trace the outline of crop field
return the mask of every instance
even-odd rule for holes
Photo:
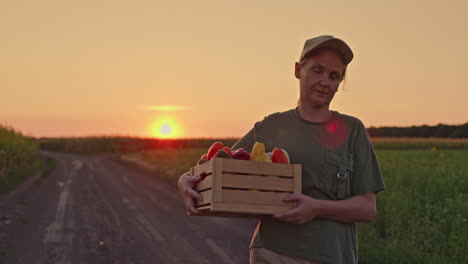
[[[456,140],[430,139],[421,140],[397,139],[376,139],[374,143],[387,189],[377,195],[378,215],[372,223],[359,224],[360,263],[394,264],[411,263],[468,263],[467,247],[468,221],[468,165],[467,140],[460,139]],[[207,151],[206,147],[179,149],[163,149],[125,154],[123,158],[143,161],[143,166],[175,185],[179,176],[194,166],[201,155]]]
[[[408,150],[411,149],[429,150],[457,149],[468,150],[468,139],[445,138],[372,138],[373,143],[375,148],[380,150],[383,149]]]
[[[360,224],[359,229],[360,235],[361,263],[468,263],[467,247],[468,195],[468,150],[376,150],[386,186],[386,190],[378,195],[378,217],[370,224]]]
[[[231,146],[239,139],[233,138],[223,138],[219,139],[215,138],[191,139],[158,139],[146,138],[124,137],[77,137],[75,138],[44,138],[38,140],[40,148],[44,150],[89,154],[110,153],[130,153],[153,150],[168,149],[209,148],[214,141],[221,141],[227,146]],[[461,149],[468,150],[468,139],[425,138],[374,138],[373,142],[376,149],[395,149],[399,150],[418,149]]]
[[[468,207],[468,139],[414,138],[374,138],[373,142],[384,178],[386,190],[377,195],[378,215],[372,223],[359,224],[360,263],[392,264],[413,263],[468,263],[467,245]],[[163,140],[135,138],[107,137],[43,139],[37,140],[26,137],[11,128],[0,126],[0,194],[12,188],[45,164],[46,168],[53,168],[53,161],[38,159],[39,148],[46,150],[93,154],[109,153],[119,156],[125,161],[137,166],[144,167],[155,175],[175,185],[181,174],[189,170],[207,150],[212,143],[219,140],[229,146],[235,143],[237,139],[219,139]]]
[[[39,157],[39,146],[35,139],[26,137],[13,129],[2,125],[0,125],[0,194],[7,192],[15,186],[25,180],[29,176],[42,167],[44,160]]]

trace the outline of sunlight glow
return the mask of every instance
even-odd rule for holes
[[[170,135],[170,134],[172,130],[171,126],[167,124],[163,124],[160,129],[161,133],[165,135]]]
[[[149,106],[145,108],[148,110],[158,111],[165,112],[170,112],[174,111],[187,110],[188,108],[183,106],[173,105],[159,105],[155,106]]]
[[[163,117],[159,117],[154,121],[153,122],[150,127],[150,135],[151,137],[167,139],[172,138],[180,138],[182,135],[182,131],[181,126],[177,119],[171,116],[165,116]]]

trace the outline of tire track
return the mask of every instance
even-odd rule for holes
[[[45,246],[47,254],[46,256],[47,260],[59,264],[71,264],[72,262],[71,256],[72,248],[72,243],[74,236],[73,230],[74,220],[69,209],[73,208],[73,202],[70,194],[73,181],[76,176],[80,171],[83,166],[82,162],[76,159],[72,160],[74,161],[66,160],[65,161],[66,172],[63,181],[58,181],[57,184],[61,189],[58,200],[55,216],[52,222],[47,227],[44,234],[43,243]]]
[[[210,217],[188,217],[175,187],[159,180],[154,180],[148,179],[148,175],[135,175],[131,169],[111,161],[105,161],[105,168],[109,168],[112,171],[114,179],[120,176],[127,178],[129,189],[134,195],[128,195],[136,199],[135,205],[150,218],[152,225],[163,226],[159,228],[163,230],[165,234],[173,234],[173,240],[167,243],[173,243],[172,248],[184,248],[184,253],[178,253],[183,255],[186,254],[185,259],[189,259],[194,256],[199,255],[205,258],[192,263],[203,263],[207,259],[211,259],[211,263],[244,263],[248,262],[248,246],[257,221],[250,219],[233,219]],[[229,241],[244,241],[238,244]],[[129,177],[130,174],[135,177]],[[240,247],[237,245],[244,245]]]

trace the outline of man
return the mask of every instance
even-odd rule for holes
[[[288,202],[297,202],[297,206],[290,210],[267,217],[262,218],[252,239],[250,264],[265,263],[315,263],[348,264],[358,263],[356,222],[369,222],[376,216],[376,193],[384,189],[384,185],[373,147],[363,124],[359,119],[330,110],[330,104],[346,73],[347,65],[353,60],[353,53],[347,44],[342,40],[326,35],[307,40],[299,60],[295,65],[295,76],[299,80],[300,96],[298,106],[294,109],[279,113],[275,113],[256,123],[254,127],[231,148],[243,148],[250,151],[255,142],[261,142],[265,144],[267,151],[275,147],[283,148],[289,153],[292,163],[302,164],[302,194],[293,194],[284,199]],[[185,173],[179,180],[179,189],[189,212],[198,213],[193,204],[193,199],[198,199],[199,195],[193,188],[200,179],[198,175],[191,176]]]

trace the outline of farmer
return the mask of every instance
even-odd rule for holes
[[[234,149],[243,148],[250,152],[255,141],[264,143],[268,152],[275,147],[285,149],[289,154],[292,163],[302,164],[302,194],[292,194],[285,198],[285,202],[297,202],[296,207],[269,217],[262,218],[253,236],[250,248],[250,263],[310,263],[349,264],[358,263],[358,247],[356,223],[372,221],[376,214],[376,193],[384,189],[384,185],[372,143],[362,122],[354,117],[330,110],[330,104],[346,74],[347,65],[353,60],[353,52],[345,42],[332,36],[325,35],[316,37],[306,41],[298,62],[295,63],[295,77],[299,80],[300,96],[297,108],[283,112],[271,114],[255,124],[253,128],[231,148]],[[197,213],[193,199],[199,199],[200,195],[192,188],[200,181],[200,176],[187,173],[180,177],[178,186],[188,212]]]

